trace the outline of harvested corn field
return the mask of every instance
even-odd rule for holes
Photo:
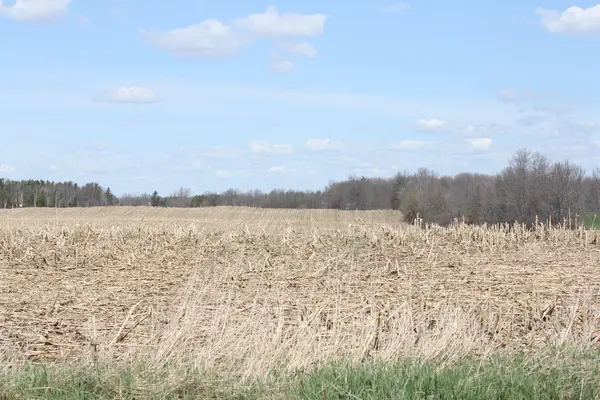
[[[600,347],[600,246],[595,231],[552,229],[523,230],[463,226],[420,228],[403,224],[398,213],[391,211],[356,212],[235,208],[193,209],[114,208],[76,209],[23,209],[0,212],[0,355],[12,359],[133,361],[141,358],[157,365],[189,360],[216,373],[250,377],[266,376],[276,367],[289,372],[339,358],[354,360],[391,360],[406,356],[456,359],[467,355],[538,348],[553,344]]]

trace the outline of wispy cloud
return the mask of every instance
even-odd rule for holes
[[[417,121],[417,125],[421,128],[427,130],[439,130],[446,126],[446,121],[445,121],[441,119],[434,118],[430,118],[432,119],[420,119]]]
[[[4,164],[0,164],[0,172],[4,173],[9,172],[11,172],[15,170],[15,167],[14,167],[10,165]]]
[[[288,60],[282,60],[280,61],[275,61],[271,62],[270,67],[271,70],[276,72],[283,73],[288,73],[293,71],[294,69],[294,65],[292,61]]]
[[[332,149],[338,149],[342,148],[342,142],[330,139],[317,139],[314,138],[307,140],[306,145],[310,150],[314,151],[318,151]]]
[[[406,11],[410,9],[410,4],[404,1],[400,1],[395,3],[385,6],[383,10],[387,13],[397,13]]]
[[[474,149],[483,150],[489,149],[492,145],[493,144],[493,140],[489,138],[469,138],[464,140],[469,143]]]
[[[404,140],[399,142],[392,145],[393,148],[405,150],[412,150],[426,148],[430,147],[436,144],[438,142],[434,141],[414,140]]]
[[[535,100],[551,98],[557,96],[557,94],[552,92],[538,91],[527,90],[505,89],[501,89],[496,96],[497,100],[503,103],[520,103]]]
[[[291,154],[293,151],[293,146],[289,144],[272,144],[268,142],[264,141],[254,141],[250,143],[249,148],[252,153],[259,154],[265,154],[282,155]]]
[[[154,103],[160,100],[156,93],[150,88],[138,86],[123,86],[115,89],[111,89],[106,92],[99,95],[94,98],[98,101],[102,101],[114,103]]]

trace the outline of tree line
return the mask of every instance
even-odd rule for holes
[[[116,198],[109,188],[104,189],[94,182],[80,186],[72,182],[52,182],[35,180],[15,181],[0,179],[0,207],[85,207],[118,205],[131,206],[184,207],[245,206],[265,208],[320,208],[354,210],[397,209],[402,211],[407,222],[413,222],[418,216],[426,222],[448,225],[456,218],[471,224],[513,222],[517,221],[531,225],[537,220],[561,222],[589,212],[600,212],[600,168],[595,168],[589,175],[579,166],[569,161],[552,162],[542,154],[523,148],[513,154],[505,168],[495,175],[464,173],[453,176],[440,175],[423,167],[413,174],[401,172],[390,178],[371,178],[352,176],[343,181],[331,182],[321,190],[305,191],[275,189],[267,193],[259,190],[243,191],[232,189],[219,193],[209,192],[193,195],[190,189],[182,188],[164,197],[157,192],[140,194],[125,194]]]
[[[105,189],[97,183],[93,182],[81,186],[76,183],[70,181],[64,182],[56,182],[41,180],[26,180],[16,181],[0,178],[0,208],[39,207],[76,207],[109,206],[118,204],[118,198],[112,193],[110,188]]]

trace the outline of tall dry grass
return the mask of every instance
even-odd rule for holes
[[[330,360],[389,360],[405,357],[456,359],[472,355],[485,356],[499,352],[530,351],[557,345],[587,347],[600,345],[600,248],[595,231],[539,227],[532,232],[516,225],[509,231],[501,227],[473,227],[457,224],[448,228],[407,226],[395,212],[346,212],[220,208],[212,210],[160,210],[145,208],[105,208],[80,210],[15,210],[0,216],[0,350],[4,360],[40,359],[75,360],[93,363],[144,360],[157,369],[167,364],[193,365],[225,376],[266,377],[275,370],[288,373]]]

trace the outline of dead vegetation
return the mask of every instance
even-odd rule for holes
[[[21,209],[0,213],[0,351],[4,359],[115,360],[129,361],[143,358],[157,366],[186,359],[215,372],[245,376],[266,376],[276,366],[290,371],[333,359],[393,359],[403,356],[458,358],[472,353],[484,356],[498,350],[526,350],[557,344],[600,347],[600,248],[594,231],[538,228],[532,232],[517,226],[509,231],[499,228],[463,226],[418,228],[400,223],[400,215],[391,211],[356,212],[227,208],[203,209],[97,208],[89,209]]]

